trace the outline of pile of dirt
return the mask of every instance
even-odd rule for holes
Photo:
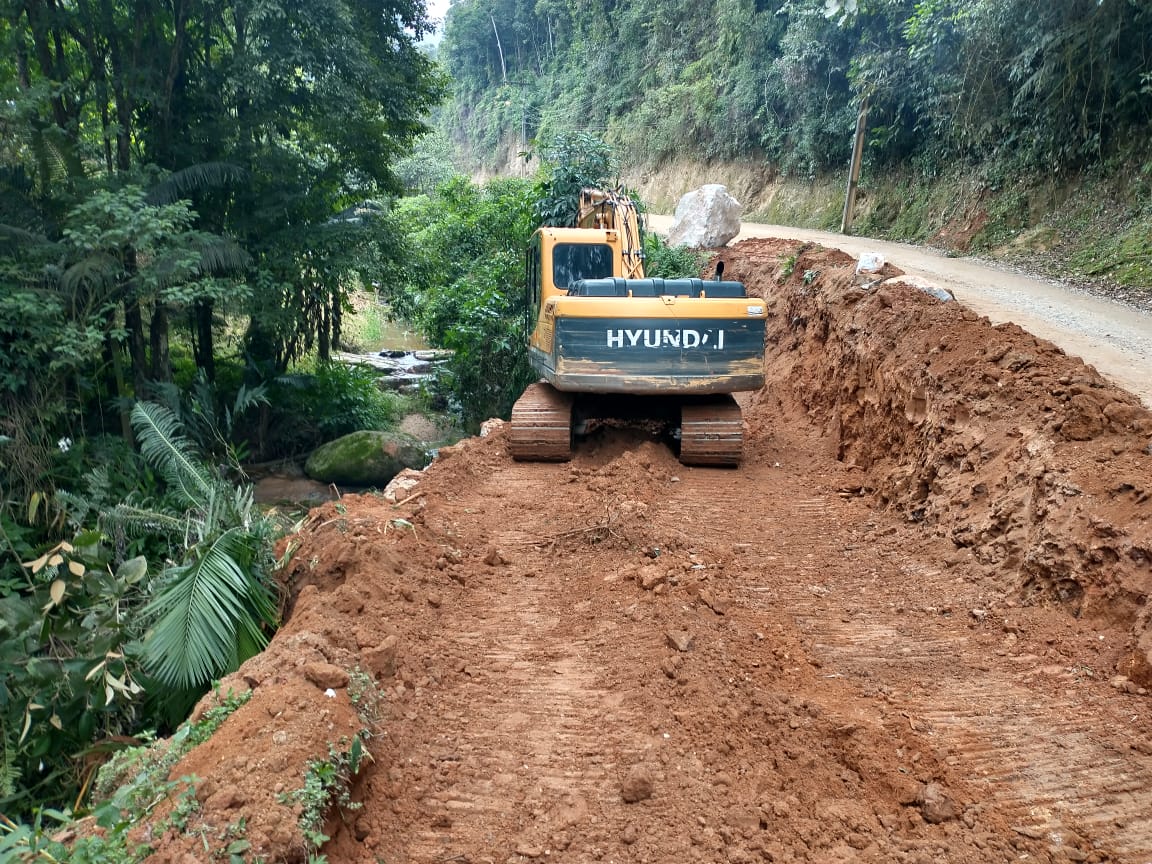
[[[603,427],[565,465],[513,463],[502,427],[444,449],[397,504],[374,494],[343,497],[314,509],[291,543],[286,621],[266,651],[220,683],[219,692],[252,692],[208,742],[191,751],[170,776],[194,777],[196,806],[173,822],[173,804],[160,805],[136,831],[160,862],[224,861],[242,837],[244,861],[304,862],[317,845],[332,864],[403,860],[535,864],[548,860],[843,862],[1122,861],[1115,817],[1092,823],[1053,776],[1075,764],[1091,802],[1114,793],[1114,780],[1079,768],[1127,746],[1141,760],[1152,746],[1135,726],[1082,734],[1069,725],[1090,716],[1129,717],[1144,680],[1147,622],[1152,418],[1135,401],[1050,345],[899,284],[858,278],[852,258],[781,241],[749,241],[723,253],[727,270],[769,303],[768,387],[748,399],[746,463],[732,471],[682,467],[667,446],[636,431]],[[1133,690],[1121,690],[1084,672],[1090,664],[1121,662]],[[1025,704],[1036,712],[1015,725],[1002,718]],[[1117,629],[1130,635],[1123,652],[1109,655]],[[1016,735],[1033,735],[1003,764]]]
[[[1090,366],[1011,324],[995,325],[955,303],[943,303],[914,287],[890,281],[891,273],[857,274],[855,260],[841,252],[787,241],[751,240],[723,252],[727,278],[740,279],[771,304],[766,365],[769,385],[754,397],[748,421],[757,430],[792,419],[816,423],[838,459],[859,470],[859,482],[849,487],[952,540],[958,555],[975,557],[991,586],[1013,591],[1028,602],[1059,602],[1075,616],[1098,618],[1129,630],[1131,642],[1119,670],[1144,686],[1152,685],[1152,461],[1152,416],[1133,395],[1110,384]]]

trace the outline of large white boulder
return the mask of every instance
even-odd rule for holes
[[[673,246],[684,245],[694,248],[712,248],[724,246],[739,233],[741,224],[742,204],[728,193],[725,186],[718,184],[707,184],[681,197],[674,214],[675,220],[668,236],[668,243]]]

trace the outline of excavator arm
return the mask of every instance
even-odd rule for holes
[[[623,266],[622,278],[635,279],[645,278],[642,232],[642,217],[634,201],[627,196],[615,191],[592,188],[584,188],[580,194],[577,227],[618,231],[621,237]]]

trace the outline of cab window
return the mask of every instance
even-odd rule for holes
[[[613,259],[611,246],[604,244],[583,244],[559,243],[553,247],[553,284],[560,289],[565,289],[574,282],[583,279],[605,278],[613,276]]]

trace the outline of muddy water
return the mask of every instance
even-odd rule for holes
[[[366,353],[372,353],[390,350],[414,351],[426,349],[430,347],[419,332],[408,322],[388,320],[388,309],[382,306],[379,327],[379,336],[368,343],[365,348]]]

